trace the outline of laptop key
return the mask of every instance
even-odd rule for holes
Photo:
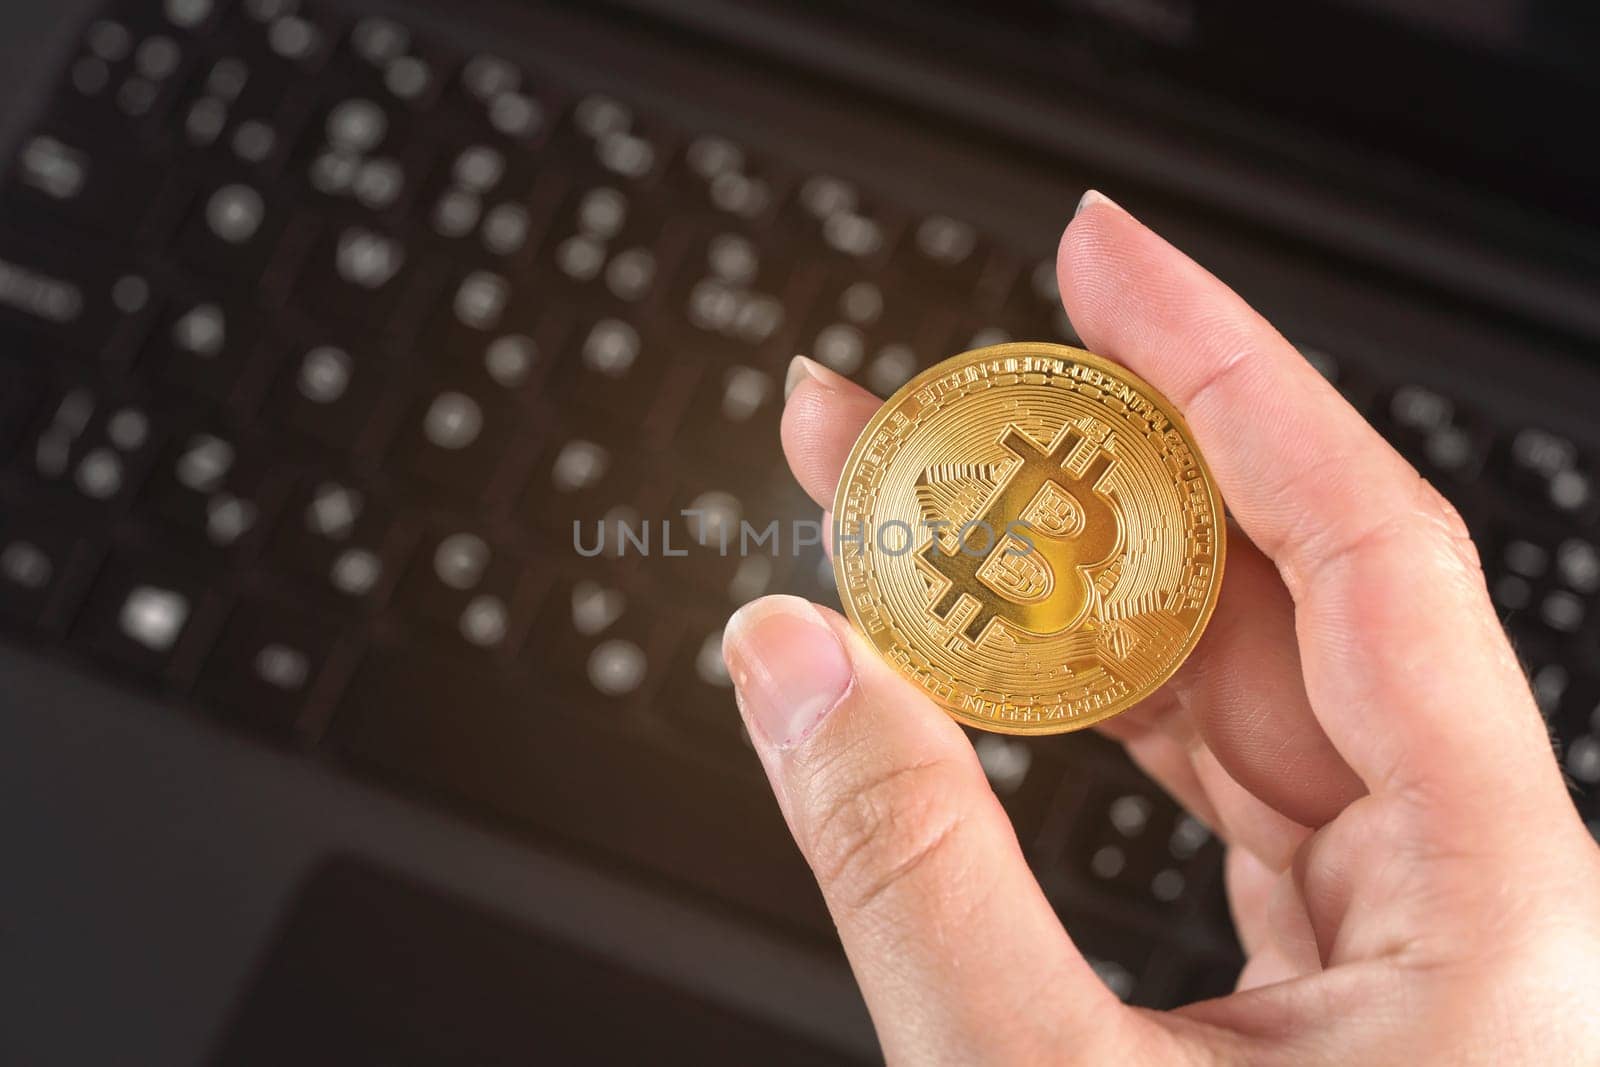
[[[1512,615],[1507,621],[1507,629],[1513,638],[1516,655],[1526,674],[1537,706],[1547,721],[1553,721],[1574,687],[1575,672],[1559,648],[1561,642],[1522,615]]]
[[[97,658],[156,680],[182,684],[191,675],[198,656],[210,639],[219,597],[213,583],[214,576],[175,559],[128,554],[116,555],[103,568],[73,630],[71,640]]]
[[[670,247],[663,239],[668,216],[661,206],[618,183],[601,180],[575,185],[558,208],[543,240],[537,266],[540,290],[552,301],[613,312],[625,307],[644,305],[654,297],[674,265],[660,258]]]
[[[792,250],[773,240],[764,241],[736,229],[721,229],[692,238],[666,296],[667,312],[695,349],[727,362],[777,369],[792,352],[790,340],[795,328],[793,291],[797,263]]]
[[[525,385],[551,361],[544,349],[553,317],[538,293],[525,285],[514,285],[513,276],[496,269],[464,268],[451,270],[442,287],[445,299],[440,301],[412,346],[417,355],[435,367],[466,368],[488,376],[488,380],[514,390]],[[500,341],[491,358],[490,349]]]
[[[642,597],[614,583],[606,573],[598,569],[586,575],[567,574],[559,576],[545,595],[525,653],[537,677],[548,680],[556,709],[585,716],[616,717],[643,698],[664,675],[665,634]]]
[[[1448,493],[1454,486],[1476,480],[1487,444],[1487,435],[1480,419],[1457,402],[1434,389],[1408,384],[1394,389],[1380,400],[1378,423],[1380,430],[1401,453],[1414,462],[1422,473]]]
[[[146,330],[156,302],[150,279],[119,253],[89,246],[67,234],[42,230],[25,237],[15,232],[0,232],[0,327],[9,325],[32,334],[62,355],[77,353],[115,363],[125,359]]]
[[[230,0],[162,0],[159,4],[144,0],[114,0],[101,12],[107,18],[124,20],[136,30],[142,27],[169,33],[188,39],[202,40],[213,35],[220,29],[229,13]],[[262,0],[253,0],[246,6],[261,7]]]
[[[160,520],[197,554],[227,557],[247,552],[269,525],[279,496],[270,474],[271,463],[254,444],[241,444],[237,435],[219,427],[207,427],[176,435],[154,470],[141,498],[142,508]]]
[[[455,254],[494,265],[501,270],[528,262],[532,257],[548,211],[534,167],[534,157],[489,137],[457,141],[439,154],[418,209],[432,234]]]
[[[319,72],[335,50],[339,23],[336,15],[320,6],[293,0],[243,0],[234,7],[232,22],[227,28],[231,45],[242,54],[291,67],[295,77],[305,77]]]
[[[160,6],[139,0],[120,0],[87,25],[55,100],[55,112],[63,119],[98,138],[129,140],[154,133],[167,115],[205,40],[215,34],[222,5],[204,0],[180,0]]]
[[[742,466],[771,466],[774,443],[778,441],[783,401],[781,379],[775,370],[742,364],[713,365],[703,368],[676,434],[676,442],[687,452],[703,460]]]
[[[1555,572],[1559,582],[1575,595],[1593,598],[1600,590],[1600,546],[1592,539],[1573,536],[1563,538],[1554,551]]]
[[[1554,737],[1559,744],[1563,763],[1571,784],[1588,793],[1600,789],[1600,673],[1588,665],[1569,672],[1564,669],[1558,692],[1545,694],[1546,717]]]
[[[397,315],[404,315],[406,323],[415,318],[418,309],[428,306],[432,287],[421,288],[418,283],[427,280],[411,242],[405,236],[359,224],[330,224],[323,229],[302,266],[292,302],[322,324],[370,333],[381,323],[397,334],[405,332],[395,321]]]
[[[583,433],[560,429],[545,441],[522,499],[520,514],[527,528],[541,531],[557,553],[570,557],[581,554],[614,557],[618,550],[617,524],[638,524],[648,516],[659,519],[666,492],[662,473],[647,453],[628,440],[609,443],[587,426]]]
[[[630,105],[610,96],[594,93],[581,97],[572,105],[562,137],[564,145],[570,145],[579,167],[607,181],[613,181],[636,187],[649,185],[664,174],[678,135],[661,120],[639,114]]]
[[[438,490],[469,502],[483,498],[506,469],[526,416],[520,411],[513,393],[472,373],[458,371],[436,376],[419,390],[401,425],[396,445],[398,462],[415,477]]]
[[[249,19],[234,29],[228,49],[221,55],[210,59],[198,70],[176,108],[182,144],[238,174],[274,175],[280,171],[304,121],[303,110],[291,104],[299,81],[315,68],[321,39],[301,18],[286,16],[295,20],[276,32]],[[277,54],[270,42],[274,37],[291,53],[288,57]]]
[[[1582,634],[1596,615],[1597,595],[1600,590],[1600,550],[1592,539],[1575,535],[1570,529],[1546,523],[1542,528],[1519,515],[1518,521],[1496,525],[1480,541],[1491,593],[1506,622],[1520,631],[1518,636],[1569,645],[1582,640]]]
[[[782,553],[790,548],[788,520],[758,486],[761,479],[754,477],[739,481],[713,475],[684,478],[667,506],[664,529],[654,530],[650,550],[654,557],[648,573],[664,587],[687,591],[708,609],[729,611],[772,590]],[[681,555],[667,557],[668,549]]]
[[[794,175],[771,159],[759,156],[732,139],[713,134],[702,134],[691,139],[685,144],[673,166],[671,179],[678,194],[688,205],[699,206],[727,221],[758,225],[772,218],[793,184]]]
[[[39,509],[20,509],[0,520],[0,620],[12,627],[56,635],[67,626],[103,553],[103,547],[74,524],[62,523],[39,514]]]
[[[392,100],[340,86],[330,89],[312,112],[292,166],[302,177],[312,201],[333,213],[370,221],[376,214],[400,218],[413,200],[429,167],[428,143],[412,134],[415,120],[407,108]]]
[[[101,510],[114,508],[132,497],[149,471],[161,444],[162,432],[146,399],[117,390],[74,384],[56,392],[25,453],[17,458],[25,477],[45,490],[56,504]]]
[[[385,395],[404,386],[404,373],[381,356],[375,347],[360,348],[347,345],[328,331],[312,329],[297,332],[295,339],[268,343],[274,350],[267,361],[279,368],[265,403],[264,417],[272,424],[342,452],[355,447],[372,425]]]
[[[447,86],[442,105],[452,116],[451,126],[515,147],[526,153],[536,152],[544,146],[553,132],[565,105],[562,95],[512,62],[488,53],[479,53],[468,58]]]
[[[1567,437],[1538,427],[1527,427],[1516,430],[1496,443],[1492,460],[1503,482],[1522,502],[1547,515],[1551,514],[1581,522],[1592,521],[1600,502],[1595,483],[1596,462]]]
[[[246,180],[226,180],[203,183],[191,198],[175,239],[175,253],[185,266],[203,277],[225,277],[234,286],[245,287],[260,278],[289,223],[290,207],[285,200],[259,183]]]
[[[1496,524],[1479,547],[1491,595],[1501,612],[1521,612],[1534,602],[1536,591],[1546,586],[1551,567],[1551,555],[1548,539],[1522,529],[1522,523]]]
[[[660,403],[668,377],[691,371],[689,353],[674,350],[646,332],[642,322],[632,317],[601,315],[579,319],[547,379],[547,391],[557,404],[582,410],[610,432],[627,433],[636,429]]]
[[[971,301],[979,291],[995,255],[993,245],[969,222],[943,214],[931,214],[912,223],[906,240],[902,241],[897,251],[896,262],[901,271],[922,287],[935,289],[951,297]]]
[[[798,348],[840,374],[857,381],[881,396],[887,397],[919,371],[944,354],[930,356],[935,344],[948,334],[938,315],[929,311],[917,292],[850,273],[831,276],[824,284],[813,312],[797,339]]]
[[[830,174],[814,174],[800,181],[785,211],[788,226],[806,237],[810,248],[824,258],[869,267],[881,265],[889,257],[901,235],[903,220],[893,209],[873,199],[853,182]]]
[[[548,308],[535,292],[513,290],[509,277],[494,270],[469,270],[450,278],[444,289],[451,297],[434,311],[431,324],[417,336],[413,349],[420,360],[444,373],[465,373],[481,389],[530,401],[539,393],[542,380],[551,368],[568,325],[563,315]]]
[[[219,403],[228,399],[256,356],[257,322],[245,309],[216,295],[189,292],[169,298],[155,324],[140,360],[148,377]]]
[[[1187,910],[1197,891],[1213,877],[1221,851],[1206,826],[1177,807],[1166,795],[1146,786],[1103,784],[1094,789],[1081,810],[1068,848],[1067,865],[1077,884],[1098,886],[1103,892],[1153,912],[1172,914]]]
[[[494,542],[466,524],[439,523],[424,536],[397,593],[396,608],[406,618],[421,625],[416,639],[451,656],[492,659],[509,657],[525,631],[530,610],[529,597],[532,577],[523,559],[508,546]]]
[[[164,178],[156,164],[136,149],[117,150],[110,144],[57,127],[43,126],[23,139],[16,153],[4,193],[9,218],[27,225],[40,214],[114,238],[130,241],[144,233],[164,189]]]
[[[197,686],[197,697],[222,719],[282,741],[296,740],[298,728],[310,728],[306,713],[322,695],[318,688],[331,656],[342,638],[342,629],[322,614],[305,612],[255,597],[239,601],[208,658]]]
[[[340,74],[349,79],[352,89],[423,112],[430,110],[448,83],[456,61],[454,57],[400,22],[384,16],[366,16],[353,23],[335,63]]]
[[[290,495],[266,553],[267,565],[313,595],[325,608],[345,614],[373,609],[385,598],[399,572],[405,554],[406,538],[396,511],[386,497],[337,478],[315,476],[305,479]]]

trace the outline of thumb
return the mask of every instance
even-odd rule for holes
[[[961,729],[861,641],[841,617],[795,597],[775,596],[752,602],[734,615],[725,631],[724,651],[747,725],[791,830],[820,884],[890,1062],[970,1062],[1018,1058],[1029,1063],[1127,1045],[1138,1017],[1122,1007],[1073,946],[1023,859],[1012,829]]]

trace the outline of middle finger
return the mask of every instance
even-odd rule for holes
[[[1270,862],[1288,855],[1307,826],[1320,826],[1364,791],[1359,780],[1339,756],[1313,714],[1305,694],[1295,642],[1292,602],[1271,563],[1236,533],[1236,544],[1218,605],[1201,644],[1158,699],[1110,721],[1113,736],[1137,733],[1139,723],[1161,725],[1154,738],[1132,744],[1135,756],[1164,786],[1207,818],[1216,817],[1222,829]],[[791,371],[782,434],[786,455],[797,480],[822,507],[829,507],[851,446],[881,402],[876,397],[828,369],[802,357]],[[1220,767],[1182,766],[1191,755],[1185,736],[1198,736]],[[1198,803],[1192,786],[1198,779],[1207,792],[1204,804]]]

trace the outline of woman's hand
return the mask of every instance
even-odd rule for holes
[[[1184,412],[1236,521],[1219,606],[1195,654],[1157,695],[1103,726],[1143,767],[1226,841],[1229,897],[1248,958],[1236,994],[1162,1014],[1123,1006],[1093,974],[1043,897],[962,730],[858,640],[842,617],[791,597],[771,597],[743,608],[728,625],[725,652],[748,726],[788,822],[820,884],[892,1062],[1578,1063],[1600,1059],[1600,852],[1574,812],[1527,684],[1495,617],[1469,535],[1455,511],[1240,298],[1105,198],[1090,193],[1061,240],[1058,268],[1064,304],[1087,346],[1147,378]],[[786,454],[802,485],[827,508],[851,443],[878,405],[870,394],[812,364],[797,362],[783,425]]]

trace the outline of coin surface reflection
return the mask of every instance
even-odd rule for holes
[[[891,397],[866,427],[852,449],[834,501],[836,581],[849,619],[889,662],[960,720],[978,728],[1011,733],[1053,733],[1086,727],[1130,707],[1160,686],[1193,650],[1216,604],[1225,556],[1225,513],[1213,480],[1181,416],[1154,388],[1115,363],[1076,348],[1021,341],[959,354],[916,377]]]

